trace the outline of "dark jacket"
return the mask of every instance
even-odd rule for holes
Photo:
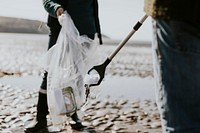
[[[147,14],[155,19],[159,19],[176,20],[187,21],[196,22],[200,22],[200,0],[145,0],[145,4],[144,9]]]
[[[102,44],[102,39],[101,35],[100,24],[98,14],[98,1],[96,0],[43,0],[43,3],[44,7],[49,14],[48,19],[48,23],[47,23],[50,28],[55,28],[60,27],[59,23],[56,16],[56,10],[60,7],[64,8],[70,15],[76,27],[81,35],[86,34],[93,34],[98,33],[99,41],[100,39],[100,44]]]

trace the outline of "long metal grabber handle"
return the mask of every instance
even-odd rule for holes
[[[127,42],[132,36],[141,26],[146,19],[147,19],[148,15],[145,14],[141,20],[137,22],[135,26],[133,27],[132,31],[128,34],[126,38],[119,43],[117,48],[114,52],[113,50],[113,54],[112,52],[111,55],[108,57],[111,61],[114,57],[120,50]]]
[[[148,15],[145,14],[140,21],[138,21],[131,31],[124,40],[121,41],[118,46],[116,50],[108,57],[107,58],[104,62],[105,63],[95,66],[94,66],[88,71],[88,75],[91,71],[95,70],[98,73],[100,78],[99,79],[98,83],[94,84],[90,84],[89,86],[96,86],[100,84],[103,79],[105,75],[105,71],[107,66],[111,61],[114,57],[126,43],[132,36],[141,26],[146,19],[147,19]]]

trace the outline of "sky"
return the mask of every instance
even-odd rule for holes
[[[99,14],[102,32],[104,34],[112,39],[114,39],[121,40],[125,38],[132,29],[133,27],[145,14],[143,10],[144,1],[142,0],[99,0]],[[0,16],[16,17],[29,19],[45,21],[46,22],[47,13],[44,9],[42,4],[42,0],[0,0]],[[132,36],[131,40],[144,41],[151,41],[152,37],[152,35],[151,18],[149,17],[144,23],[142,27]],[[15,3],[12,2],[14,1]]]

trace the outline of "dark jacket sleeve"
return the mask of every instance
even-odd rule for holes
[[[62,7],[60,4],[59,5],[57,0],[43,0],[43,5],[45,9],[49,14],[51,16],[56,18],[57,17],[56,14],[56,10],[60,7]]]

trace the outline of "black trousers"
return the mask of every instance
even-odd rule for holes
[[[41,90],[47,90],[47,76],[48,74],[49,73],[45,72],[43,78],[43,80],[40,87],[41,91],[40,89],[39,95],[37,107],[37,121],[41,121],[46,122],[46,114],[47,116],[49,112],[48,111],[47,97],[46,93],[42,93]],[[61,26],[57,26],[56,28],[50,28],[49,40],[48,49],[49,49],[54,45],[55,45],[61,29]],[[77,114],[78,113],[74,113],[71,117],[73,120],[77,122],[79,120]],[[94,39],[94,34],[86,34],[89,38]]]

